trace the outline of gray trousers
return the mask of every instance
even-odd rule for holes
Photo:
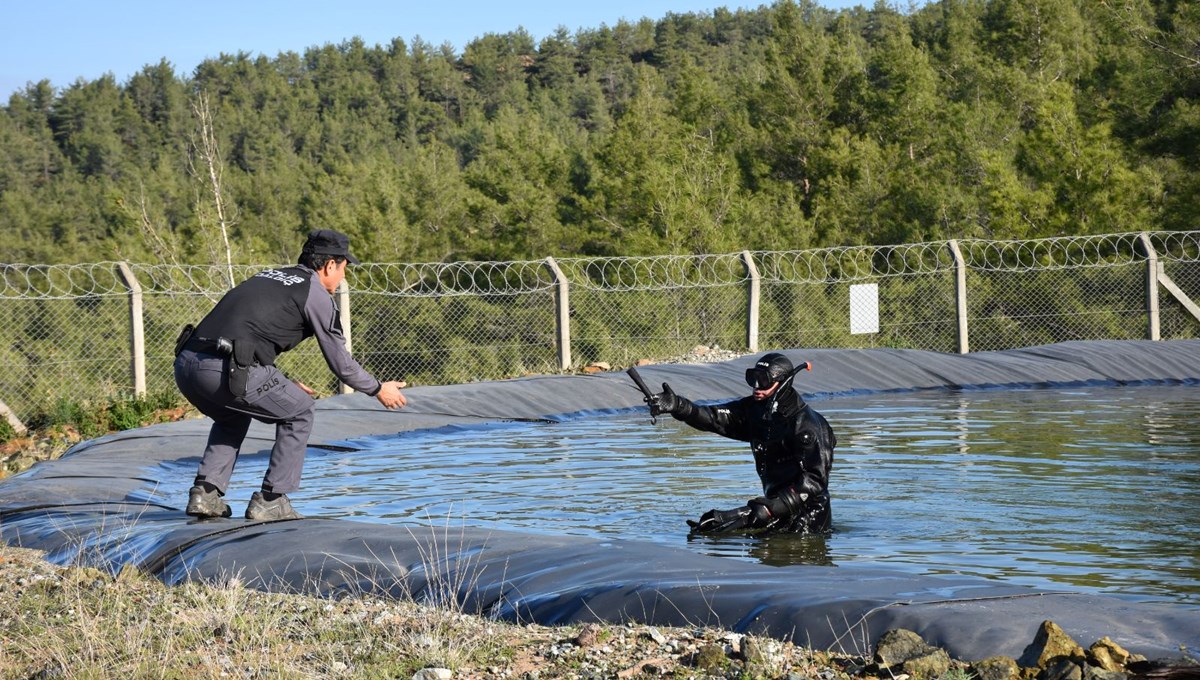
[[[225,493],[252,418],[276,426],[276,437],[261,488],[277,493],[291,493],[299,488],[306,450],[314,419],[314,400],[273,366],[254,366],[250,370],[246,396],[235,398],[229,391],[225,357],[185,350],[177,356],[174,366],[176,384],[185,398],[201,412],[214,420],[197,476],[197,481],[206,481]]]

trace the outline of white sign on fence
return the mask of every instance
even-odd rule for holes
[[[850,330],[851,334],[879,333],[879,325],[878,284],[872,283],[850,285]]]

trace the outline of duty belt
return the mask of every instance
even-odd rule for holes
[[[219,339],[214,339],[192,336],[186,343],[184,348],[198,353],[203,353],[218,356],[228,356],[232,351],[232,345],[228,344],[229,340]],[[224,340],[224,343],[219,341]]]

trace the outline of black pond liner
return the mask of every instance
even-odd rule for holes
[[[259,523],[235,519],[196,521],[183,514],[184,497],[163,504],[146,472],[162,462],[194,466],[206,442],[209,420],[191,420],[126,431],[79,444],[60,459],[44,462],[0,484],[0,536],[9,544],[45,550],[51,562],[91,564],[115,572],[130,563],[170,584],[193,580],[220,580],[236,574],[253,588],[334,596],[366,593],[436,599],[451,593],[471,610],[513,621],[560,624],[594,621],[713,626],[787,639],[816,648],[865,654],[888,628],[907,627],[960,660],[977,660],[997,654],[1019,657],[1043,620],[1053,620],[1084,646],[1106,635],[1136,654],[1171,659],[1200,654],[1200,609],[1087,594],[1045,591],[972,577],[910,575],[884,568],[761,565],[638,541],[519,533],[464,527],[393,526],[328,518]],[[1075,341],[1017,350],[957,355],[908,350],[785,350],[793,360],[814,363],[799,386],[804,394],[826,397],[952,387],[965,389],[1173,384],[1200,384],[1200,341]],[[514,380],[406,389],[409,407],[389,412],[362,394],[320,400],[311,446],[343,450],[353,438],[500,420],[555,418],[566,414],[615,412],[638,406],[643,398],[623,371],[584,376],[540,376]],[[717,364],[646,366],[639,370],[651,386],[668,380],[678,392],[698,400],[724,399],[744,393],[743,376],[752,356]],[[270,450],[274,428],[255,423],[243,451]]]

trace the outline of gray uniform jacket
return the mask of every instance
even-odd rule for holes
[[[287,494],[299,487],[307,443],[316,412],[312,398],[273,365],[278,354],[292,349],[309,336],[314,336],[329,367],[344,384],[373,396],[379,393],[382,383],[368,372],[348,353],[336,303],[312,269],[300,265],[261,271],[227,292],[197,327],[175,360],[175,378],[182,395],[214,421],[197,476],[197,483],[206,482],[225,492],[252,418],[276,425],[276,437],[262,489]],[[220,338],[232,341],[232,357],[220,351]]]
[[[315,275],[310,281],[309,292],[303,308],[303,314],[307,317],[321,351],[329,367],[341,382],[358,391],[374,396],[379,392],[382,383],[365,370],[352,356],[346,347],[346,342],[341,325],[339,309],[334,298],[322,286]]]
[[[325,289],[314,271],[303,265],[261,271],[229,291],[200,323],[195,332],[195,337],[212,340],[222,337],[233,340],[238,363],[246,366],[256,363],[263,366],[273,366],[277,355],[293,348],[309,336],[314,336],[331,371],[346,385],[372,396],[378,393],[381,383],[361,366],[346,349],[338,308],[334,299]]]

